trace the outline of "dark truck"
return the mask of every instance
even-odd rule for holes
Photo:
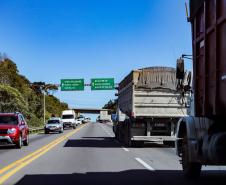
[[[190,16],[188,19],[191,23],[192,29],[193,63],[193,86],[192,90],[194,99],[193,104],[194,114],[184,118],[179,121],[177,132],[177,137],[178,139],[176,143],[177,153],[181,158],[183,170],[186,177],[194,178],[200,175],[202,165],[226,165],[226,0],[190,0]],[[183,73],[183,62],[178,62],[177,74],[183,74],[177,76],[179,80],[184,78]]]

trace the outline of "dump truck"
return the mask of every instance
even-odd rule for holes
[[[114,121],[113,129],[116,139],[128,146],[142,146],[144,142],[159,142],[171,145],[175,143],[176,135],[176,124],[181,117],[188,115],[190,102],[188,93],[183,96],[177,90],[176,69],[169,67],[150,67],[137,70],[134,70],[123,79],[119,84],[117,88],[118,90],[117,97],[118,95],[117,106],[117,121]]]
[[[193,55],[192,59],[193,67],[193,83],[192,88],[193,106],[194,114],[192,114],[179,120],[177,131],[176,150],[178,155],[181,159],[184,175],[189,178],[195,178],[199,177],[201,171],[202,165],[226,165],[226,0],[190,0],[190,14],[187,20],[191,22],[192,38],[192,51]],[[177,68],[178,76],[178,80],[183,79],[183,62],[180,61]]]

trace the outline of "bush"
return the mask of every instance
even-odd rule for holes
[[[0,111],[3,112],[14,112],[18,111],[26,115],[28,114],[28,104],[24,99],[20,92],[16,89],[7,85],[0,85]]]
[[[34,115],[33,114],[29,116],[29,119],[26,119],[29,126],[32,127],[37,127],[44,126],[43,121],[43,119],[38,118]]]

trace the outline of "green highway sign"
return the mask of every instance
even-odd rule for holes
[[[94,78],[96,79],[91,79],[91,90],[111,90],[115,89],[114,78]]]
[[[61,91],[80,91],[84,90],[84,79],[61,79]]]

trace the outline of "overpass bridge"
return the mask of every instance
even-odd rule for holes
[[[110,111],[110,109],[95,108],[73,108],[73,110],[77,113],[75,114],[80,115],[80,113],[96,114],[100,114],[102,112],[103,113],[104,112],[108,114]]]

